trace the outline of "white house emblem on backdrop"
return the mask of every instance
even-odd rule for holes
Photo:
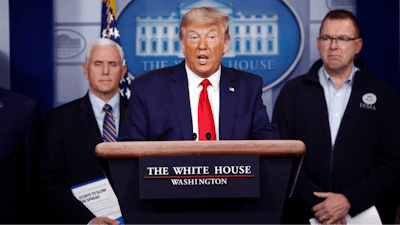
[[[56,30],[55,31],[54,37],[55,43],[55,57],[61,59],[67,59],[75,57],[82,53],[86,48],[86,41],[82,34],[79,33],[73,30],[67,29],[58,29]]]
[[[230,35],[232,42],[228,51],[224,56],[230,58],[238,56],[271,55],[278,55],[278,15],[269,15],[265,14],[257,15],[244,15],[240,12],[238,12],[230,18],[230,24],[231,30]],[[169,17],[136,16],[136,56],[175,56],[181,58],[185,58],[181,50],[179,37],[180,17],[173,11]],[[186,14],[190,9],[194,8],[192,4],[186,4],[182,3],[180,6],[180,16]],[[232,14],[232,8],[221,10],[228,14]],[[213,4],[214,7],[220,5]]]
[[[266,0],[253,2],[244,0],[169,0],[167,5],[164,0],[133,0],[125,7],[118,17],[118,25],[129,71],[133,76],[138,76],[149,71],[175,65],[181,62],[184,58],[180,45],[179,30],[181,19],[191,9],[201,7],[211,7],[219,10],[230,16],[229,26],[230,40],[229,49],[221,61],[224,66],[257,74],[263,78],[263,90],[267,90],[280,82],[292,72],[301,57],[304,47],[304,33],[302,25],[296,11],[284,0]]]

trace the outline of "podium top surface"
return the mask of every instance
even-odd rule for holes
[[[134,159],[145,156],[177,156],[200,155],[242,155],[257,154],[261,157],[301,157],[305,154],[306,150],[305,144],[301,141],[295,140],[226,140],[222,141],[158,141],[120,142],[108,143],[104,142],[97,145],[95,150],[97,157],[107,159]]]

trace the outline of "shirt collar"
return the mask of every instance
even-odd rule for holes
[[[99,115],[103,112],[103,108],[106,103],[101,99],[95,95],[89,90],[89,97],[92,107],[94,113],[96,117],[101,116]],[[107,104],[109,104],[112,108],[112,113],[114,117],[116,112],[116,111],[114,110],[119,109],[120,101],[120,96],[118,91],[110,100]]]
[[[356,67],[355,67],[354,63],[353,63],[351,72],[349,77],[348,78],[345,82],[350,81],[351,83],[354,79],[355,73],[360,69]],[[329,81],[331,80],[331,78],[327,71],[326,70],[324,66],[322,66],[322,71],[325,78]]]
[[[187,65],[185,62],[185,67],[188,79],[188,84],[189,90],[193,90],[200,85],[200,83],[206,78],[203,78],[194,73]],[[219,69],[213,74],[207,78],[210,82],[215,91],[219,91],[220,82],[221,74],[221,66],[219,66]]]

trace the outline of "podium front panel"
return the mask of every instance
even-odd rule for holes
[[[206,199],[173,199],[139,200],[139,166],[138,159],[108,159],[109,173],[110,179],[120,204],[124,220],[126,224],[142,224],[151,223],[176,224],[183,223],[187,224],[216,223],[247,224],[251,223],[258,224],[280,224],[284,201],[287,195],[291,177],[293,163],[295,158],[289,157],[260,157],[260,198],[236,198],[226,199],[222,198]]]

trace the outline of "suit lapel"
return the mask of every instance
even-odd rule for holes
[[[102,137],[98,128],[98,126],[92,109],[88,94],[86,94],[82,99],[79,109],[80,109],[78,115],[82,123],[86,130],[95,141],[99,143],[103,141]]]
[[[234,75],[227,70],[224,66],[221,66],[220,94],[220,117],[219,115],[220,120],[219,125],[219,140],[230,140],[232,137],[232,133],[235,115],[237,102],[237,95],[236,85],[234,81]]]
[[[169,85],[170,92],[173,100],[175,109],[178,116],[179,124],[181,129],[183,140],[191,140],[193,131],[191,114],[189,96],[188,83],[187,76],[185,68],[185,61],[181,62],[176,68],[174,72],[171,76],[171,81]]]

